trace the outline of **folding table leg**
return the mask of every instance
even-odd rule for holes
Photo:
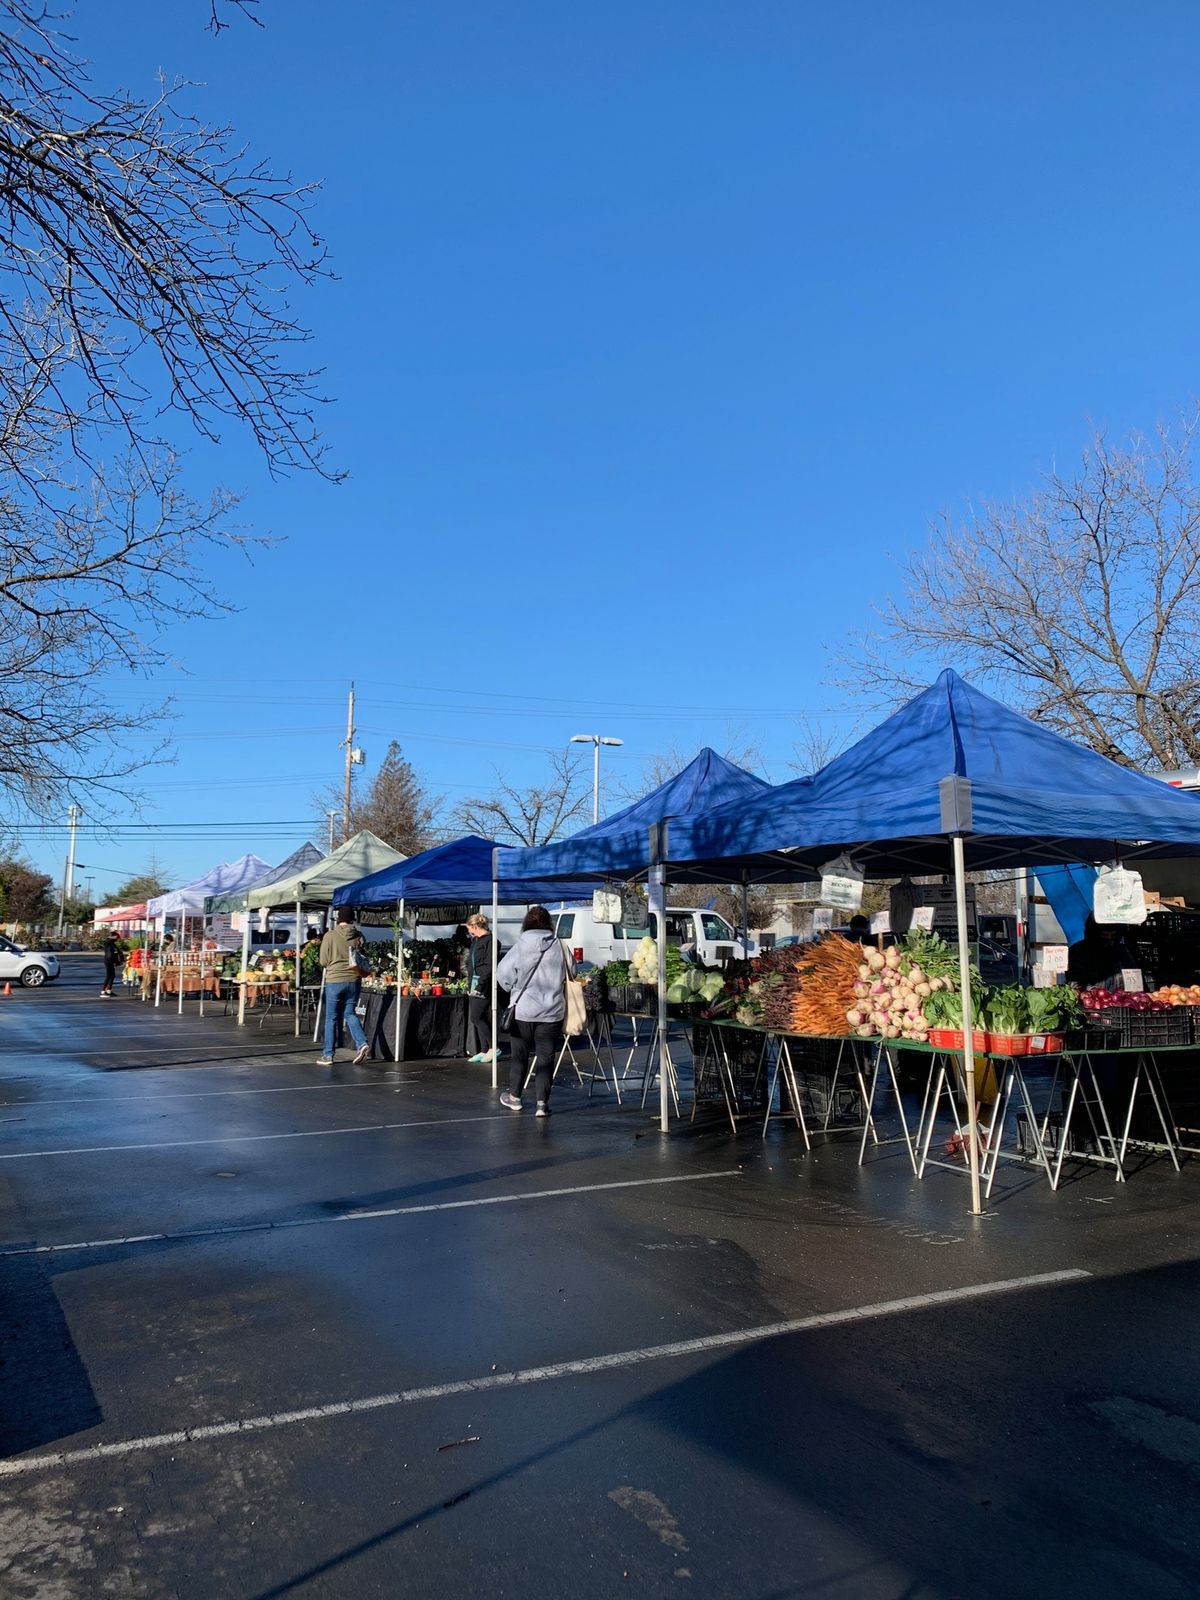
[[[867,1091],[861,1066],[858,1067],[857,1074],[861,1093],[863,1097],[865,1118],[858,1162],[860,1166],[864,1163],[868,1133],[875,1135],[875,1144],[879,1143],[874,1126],[874,1104],[880,1073],[882,1050],[882,1042],[875,1050],[874,1064],[871,1073],[870,1089]]]

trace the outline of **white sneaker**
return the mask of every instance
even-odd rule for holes
[[[523,1110],[522,1102],[519,1097],[514,1096],[510,1092],[506,1091],[501,1093],[500,1098],[500,1104],[511,1111],[518,1112]]]

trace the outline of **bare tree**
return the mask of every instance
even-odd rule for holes
[[[86,495],[51,512],[27,494],[0,494],[0,785],[17,809],[39,814],[59,805],[86,781],[92,799],[125,797],[130,775],[162,754],[161,746],[128,743],[169,716],[170,701],[112,706],[99,677],[127,672],[145,677],[171,660],[165,632],[181,621],[229,610],[203,573],[204,557],[215,548],[249,552],[264,541],[248,536],[230,523],[234,497],[219,491],[200,504],[180,488],[178,463],[168,457],[128,463],[111,478],[97,473]]]
[[[803,776],[815,774],[846,749],[850,739],[843,730],[821,725],[805,715],[797,721],[792,760],[787,764],[794,775]]]
[[[902,593],[883,609],[881,627],[854,648],[853,682],[893,700],[927,682],[932,664],[948,664],[993,684],[1019,702],[1035,720],[1125,765],[1168,769],[1200,763],[1200,491],[1193,473],[1192,446],[1200,418],[1193,416],[1149,439],[1137,435],[1120,447],[1096,433],[1074,473],[1048,472],[1039,488],[1021,502],[985,506],[958,527],[943,519],[925,551],[908,560]]]
[[[436,819],[443,797],[430,794],[413,767],[403,756],[399,742],[392,741],[365,797],[351,805],[350,834],[366,829],[406,856],[420,853],[434,842]],[[316,797],[322,824],[330,810],[336,810],[340,817],[343,806],[343,791],[335,784]]]
[[[465,831],[509,845],[530,846],[549,843],[570,830],[569,824],[587,815],[590,802],[590,790],[583,781],[581,765],[572,754],[551,751],[549,776],[540,784],[519,790],[497,772],[497,787],[490,796],[470,798],[460,802],[454,813],[455,824]]]
[[[0,0],[0,461],[35,487],[54,477],[45,452],[57,457],[65,442],[91,465],[96,435],[115,428],[135,447],[158,444],[161,411],[182,412],[212,441],[230,418],[252,431],[273,470],[325,465],[314,421],[318,374],[295,353],[309,337],[286,303],[289,290],[326,274],[325,250],[306,217],[313,191],[248,153],[228,127],[207,125],[189,110],[189,83],[160,81],[146,97],[97,88],[56,12],[38,0]],[[223,28],[221,0],[211,0],[211,27]],[[243,2],[225,0],[226,7],[251,15]]]

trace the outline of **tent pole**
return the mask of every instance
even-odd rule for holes
[[[748,919],[748,874],[743,870],[741,890],[742,937],[745,957],[749,959],[750,951]]]
[[[163,931],[159,931],[157,942],[158,946],[157,952],[156,969],[155,1009],[161,1004],[162,968],[163,954],[162,949]],[[165,913],[162,918],[163,929],[165,932]]]
[[[498,1088],[498,1040],[497,1001],[498,931],[498,883],[493,870],[492,889],[492,924],[491,928],[492,956],[490,987],[491,1071],[492,1089]]]
[[[963,1046],[964,1080],[967,1105],[968,1138],[971,1187],[971,1214],[980,1215],[981,1209],[978,1130],[974,1054],[974,1023],[971,994],[966,898],[964,847],[962,835],[955,835],[952,841],[960,970],[960,989],[963,1017]]]
[[[244,979],[238,984],[238,1026],[244,1026],[245,1019],[246,987],[244,976],[248,971],[250,932],[250,910],[247,896],[246,908],[243,914],[242,946],[240,976]]]
[[[400,1061],[402,997],[399,984],[395,1000],[394,1063],[398,1066]],[[398,944],[400,952],[397,959],[402,980],[403,974],[403,942],[405,901],[403,896],[399,899],[398,916],[399,929],[398,934]]]
[[[294,1036],[298,1039],[300,1035],[301,973],[301,943],[299,935],[301,916],[301,903],[298,898],[295,903],[295,934],[294,939],[295,955],[293,980],[295,1017],[294,1022]]]
[[[660,1093],[660,1130],[666,1134],[669,1127],[668,1043],[667,1037],[665,871],[661,864],[654,863],[650,869],[648,884],[649,910],[657,919],[657,1003]]]
[[[177,1013],[181,1016],[183,1011],[184,960],[187,938],[187,915],[185,910],[181,916],[181,934],[178,942],[177,963],[177,990],[178,994]]]

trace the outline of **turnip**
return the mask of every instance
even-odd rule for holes
[[[857,1009],[851,1009],[846,1014],[846,1019],[849,1024],[856,1027],[862,1024],[865,1020],[862,1012]]]
[[[858,1026],[855,1030],[856,1036],[864,1038],[873,1036],[874,1030],[869,1024]]]
[[[915,991],[918,996],[922,998],[928,997],[932,992],[932,986],[926,981],[919,981],[915,986]]]
[[[858,968],[858,975],[859,979],[869,979],[871,975],[871,967],[865,960]]]
[[[889,1025],[884,1030],[884,1037],[887,1039],[894,1039],[900,1037],[900,1029],[893,1025]]]
[[[883,954],[877,950],[872,950],[867,952],[867,963],[872,972],[879,972],[886,966],[886,960]]]

